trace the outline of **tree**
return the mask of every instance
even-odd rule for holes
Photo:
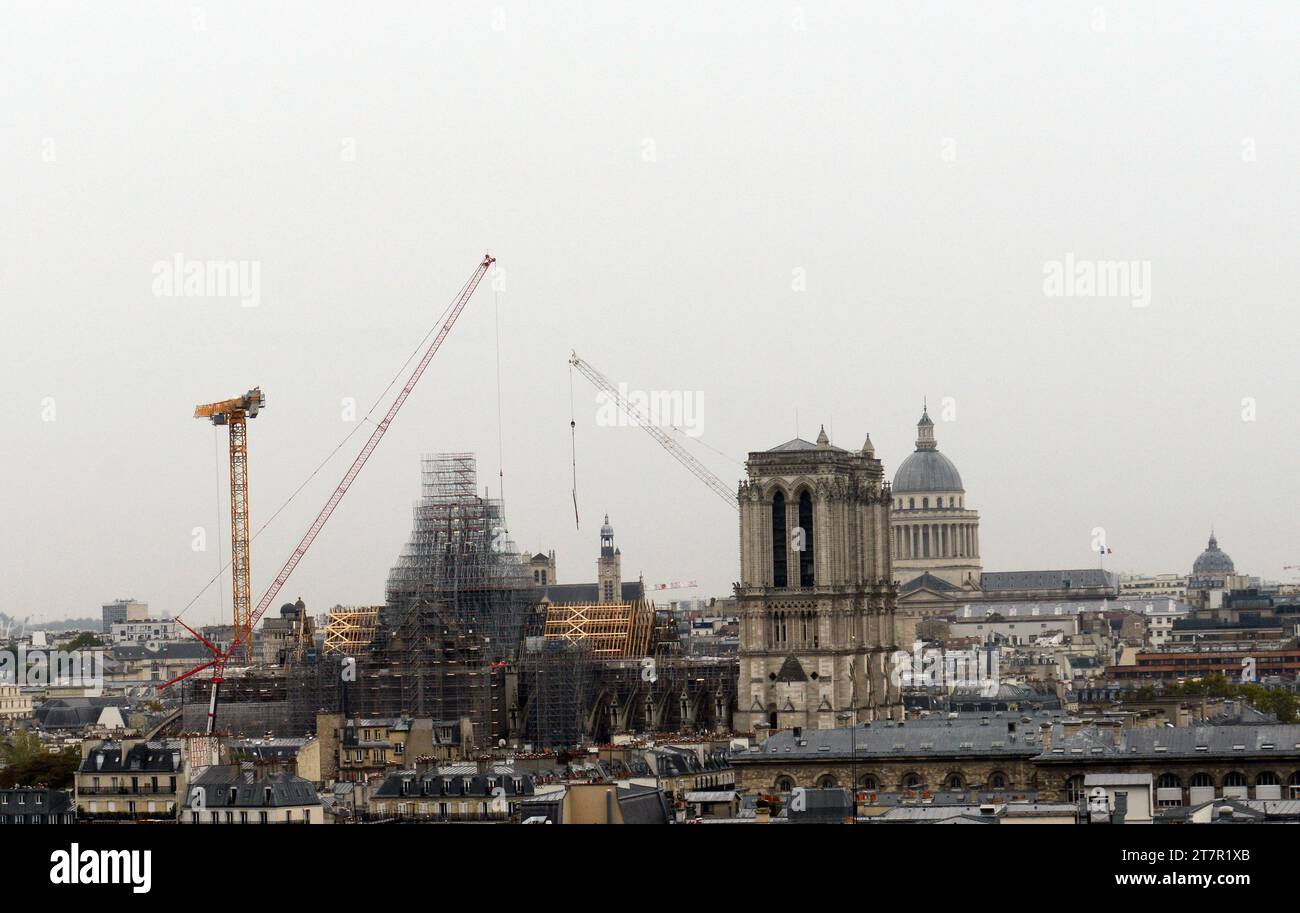
[[[80,760],[80,753],[75,747],[50,752],[33,732],[19,731],[0,746],[0,761],[5,765],[0,772],[0,787],[31,786],[41,785],[61,789],[70,788],[73,784],[75,772]]]
[[[103,642],[91,632],[82,632],[68,644],[67,649],[71,651],[104,646]]]

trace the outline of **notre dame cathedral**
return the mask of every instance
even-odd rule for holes
[[[740,626],[740,662],[735,727],[742,730],[763,727],[832,728],[854,722],[901,717],[900,691],[889,675],[896,643],[895,620],[896,587],[892,578],[890,546],[890,488],[869,437],[859,452],[832,446],[823,428],[815,444],[799,438],[747,457],[748,478],[739,488],[741,579],[736,588]]]

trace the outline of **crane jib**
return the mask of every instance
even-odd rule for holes
[[[444,341],[495,258],[487,253],[458,294],[441,328],[385,415],[332,494],[276,576],[251,614],[247,628],[251,641],[251,632],[309,548],[383,436],[394,418]],[[161,686],[161,690],[208,667],[215,670],[212,713],[215,717],[215,683],[220,680],[224,667],[242,641],[237,633],[228,649],[217,658],[186,672]],[[209,732],[213,725],[210,717]]]

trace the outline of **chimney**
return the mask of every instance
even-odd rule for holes
[[[1053,728],[1051,722],[1045,722],[1040,724],[1040,733],[1041,741],[1044,753],[1049,753],[1052,749],[1052,736]]]

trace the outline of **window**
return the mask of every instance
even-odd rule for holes
[[[814,573],[814,557],[813,512],[811,494],[805,489],[800,496],[798,508],[798,522],[803,534],[803,549],[799,555],[800,587],[815,586]]]
[[[1165,773],[1160,776],[1156,782],[1157,787],[1156,798],[1158,807],[1172,807],[1182,805],[1183,796],[1181,780],[1175,775],[1171,773]]]
[[[1086,794],[1083,775],[1076,775],[1069,778],[1066,783],[1066,798],[1068,802],[1075,803],[1080,801]]]
[[[995,771],[989,776],[989,788],[997,790],[1002,790],[1007,788],[1007,777],[1003,772]]]
[[[773,496],[772,505],[771,529],[773,560],[773,587],[784,588],[788,586],[787,562],[786,505],[784,494],[779,491]]]

